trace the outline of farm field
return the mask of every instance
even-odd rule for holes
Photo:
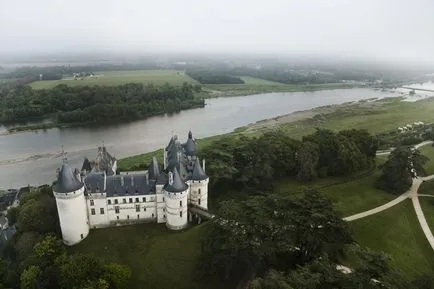
[[[71,77],[60,80],[53,80],[35,81],[30,84],[33,89],[40,89],[51,88],[59,84],[64,84],[74,86],[97,85],[106,85],[113,86],[128,83],[137,83],[161,85],[168,83],[174,85],[182,85],[183,82],[192,83],[197,83],[197,82],[180,71],[172,70],[135,70],[131,71],[107,71],[95,72],[96,77],[92,78],[86,78],[82,80],[75,80]]]

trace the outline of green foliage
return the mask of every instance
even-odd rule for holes
[[[103,279],[107,280],[109,284],[112,284],[112,288],[121,289],[127,289],[128,287],[128,281],[131,277],[131,270],[127,266],[114,263],[110,263],[104,267]]]
[[[420,154],[419,150],[408,147],[399,147],[392,151],[382,169],[382,174],[378,180],[377,185],[380,188],[392,193],[399,194],[403,193],[409,189],[412,183],[412,178],[416,175],[421,175],[425,174],[424,165],[428,162],[428,158]]]
[[[223,202],[218,215],[225,217],[214,219],[203,241],[201,262],[198,269],[203,276],[211,276],[232,282],[236,282],[273,265],[285,268],[299,264],[303,264],[325,254],[337,258],[345,244],[351,241],[346,224],[332,209],[331,203],[321,194],[315,191],[309,191],[297,197],[284,197],[277,195],[257,196],[241,202],[231,201]]]
[[[38,279],[41,273],[41,272],[38,266],[33,265],[25,269],[21,275],[20,281],[21,283],[21,289],[37,289],[41,288]]]
[[[193,85],[185,83],[179,87],[172,86],[168,84],[157,87],[151,85],[145,86],[139,83],[129,83],[124,85],[114,86],[82,86],[74,87],[63,84],[50,89],[34,90],[28,86],[18,86],[12,89],[0,91],[0,121],[10,121],[55,115],[59,123],[67,123],[121,121],[131,120],[162,113],[179,111],[180,110],[204,105],[204,100],[194,98]]]
[[[14,225],[17,221],[19,213],[19,208],[15,207],[11,207],[7,212],[8,223],[10,227],[11,226]]]
[[[244,84],[244,81],[239,77],[233,76],[219,72],[212,71],[208,70],[199,70],[191,69],[187,71],[187,75],[203,84]]]

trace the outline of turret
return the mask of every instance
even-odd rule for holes
[[[191,204],[196,205],[206,210],[208,209],[207,205],[208,195],[208,188],[209,178],[201,167],[199,158],[196,158],[195,163],[191,177],[190,183],[190,193],[189,200]]]
[[[56,201],[62,235],[62,237],[64,244],[69,246],[77,244],[89,234],[89,226],[86,203],[84,193],[84,184],[80,181],[77,178],[72,171],[68,164],[64,163],[59,171],[57,181],[54,183],[52,188]]]
[[[154,156],[152,159],[151,163],[148,168],[148,178],[152,180],[157,180],[160,174],[160,171],[156,157]]]
[[[196,151],[196,144],[193,139],[193,137],[191,131],[190,131],[188,135],[187,143],[186,141],[184,148],[185,146],[185,152],[187,156],[191,156],[195,155]]]
[[[187,213],[188,205],[188,185],[183,182],[175,166],[173,172],[169,172],[169,178],[168,182],[163,189],[165,197],[166,219],[166,226],[170,229],[174,230],[178,230],[182,229],[186,227],[188,223]]]

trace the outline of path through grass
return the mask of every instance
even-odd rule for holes
[[[392,266],[401,270],[404,276],[409,279],[413,279],[422,274],[434,274],[434,253],[425,237],[416,217],[411,201],[409,200],[380,213],[358,220],[349,223],[354,233],[354,239],[363,246],[369,247],[375,250],[382,251],[389,255],[392,258],[391,263]]]

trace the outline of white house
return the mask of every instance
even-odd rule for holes
[[[154,156],[146,172],[116,174],[117,164],[116,159],[109,154],[104,146],[99,148],[97,158],[93,164],[85,157],[81,172],[75,169],[74,173],[70,166],[64,161],[52,189],[56,200],[63,240],[66,245],[73,245],[78,243],[88,235],[91,229],[142,222],[152,222],[165,223],[169,229],[178,230],[186,227],[192,214],[189,210],[189,206],[194,206],[202,210],[206,211],[208,207],[208,187],[209,179],[205,172],[205,161],[202,168],[199,159],[196,155],[196,144],[190,131],[186,143],[181,144],[176,135],[172,137],[168,145],[164,150],[164,166],[161,170]]]

